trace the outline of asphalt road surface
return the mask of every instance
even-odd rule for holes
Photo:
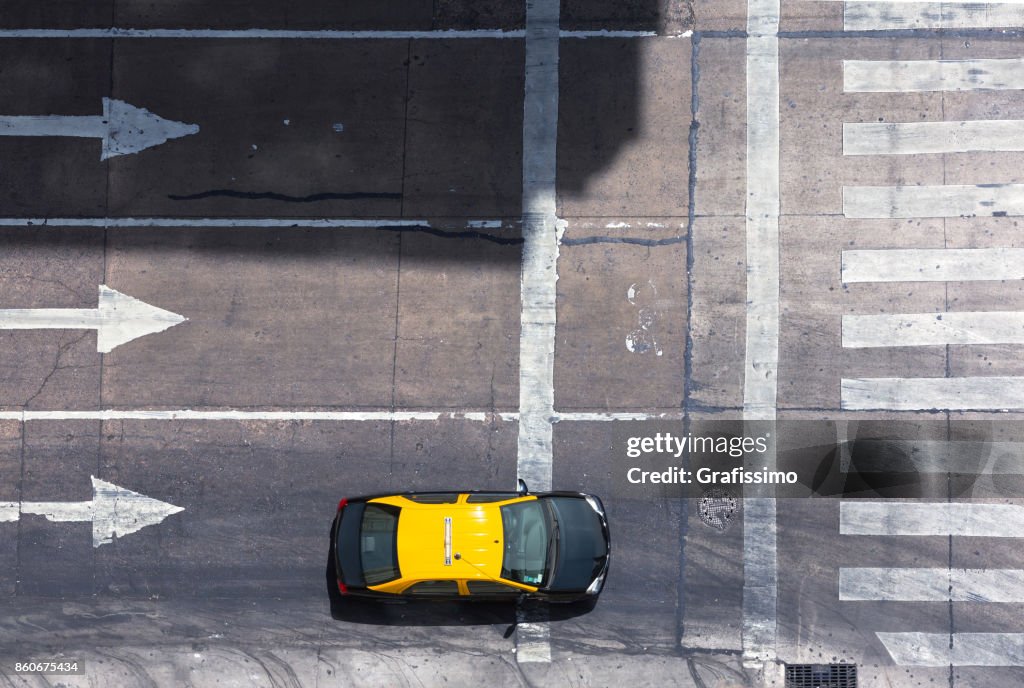
[[[1024,685],[1024,479],[1024,268],[1019,222],[1024,213],[1024,13],[1021,5],[849,0],[629,0],[261,2],[0,2],[0,610],[0,686],[642,686],[820,688]],[[593,611],[510,605],[332,605],[326,561],[330,523],[340,497],[389,491],[512,488],[520,476],[536,489],[585,490],[604,498],[614,543],[610,577]],[[719,464],[800,474],[794,491],[630,483],[629,468],[697,467],[699,454],[629,458],[627,441],[656,434],[766,436],[767,450]],[[15,672],[16,663],[65,659],[85,666],[76,676]]]

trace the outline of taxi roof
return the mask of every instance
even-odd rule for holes
[[[398,561],[402,581],[427,580],[492,580],[500,578],[504,549],[503,527],[500,506],[537,499],[534,495],[514,496],[498,501],[468,503],[474,493],[450,493],[457,501],[442,503],[427,503],[416,501],[417,495],[400,495],[370,499],[370,503],[381,503],[400,507],[402,511],[398,521],[397,543]],[[445,518],[451,518],[451,563],[446,563]]]

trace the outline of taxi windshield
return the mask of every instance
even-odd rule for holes
[[[547,511],[538,499],[501,506],[504,541],[504,553],[501,573],[502,577],[521,583],[539,587],[546,581],[551,540],[556,534]]]

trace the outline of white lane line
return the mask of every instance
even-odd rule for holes
[[[843,187],[843,212],[847,218],[916,218],[939,217],[1010,216],[1024,215],[1024,184],[992,184],[986,185],[885,186],[867,186]]]
[[[970,666],[1017,667],[1024,666],[1024,633],[957,633],[877,632],[876,634],[897,665],[932,667]]]
[[[747,119],[746,142],[746,268],[747,292],[743,416],[749,422],[774,420],[776,413],[779,319],[779,97],[779,60],[778,39],[780,0],[747,0],[746,76]],[[744,502],[744,574],[742,639],[743,661],[747,667],[767,671],[774,665],[777,653],[777,556],[776,503],[774,498],[758,496],[755,490]],[[758,465],[773,470],[776,463],[775,448],[774,443],[758,460]]]
[[[971,502],[923,502],[863,501],[857,500],[840,502],[840,533],[844,535],[893,536],[946,536],[1024,538],[1024,506],[1009,504],[998,504]]]
[[[473,411],[469,410],[411,411],[333,411],[205,410],[180,409],[168,410],[128,410],[102,410],[0,411],[0,420],[28,421],[49,420],[195,420],[218,421],[333,421],[352,422],[375,421],[420,421],[461,420],[479,422],[517,422],[521,415],[517,412]],[[553,413],[551,422],[608,422],[682,419],[682,412],[647,413],[639,412],[615,412]]]
[[[1024,344],[1024,312],[945,312],[941,313],[852,315],[842,315],[842,347],[855,348],[973,344]]]
[[[848,456],[851,444],[856,447],[858,454],[854,470],[858,473],[891,472],[944,473],[951,472],[972,475],[1024,475],[1024,443],[1014,442],[919,440],[858,439],[843,446]],[[843,471],[849,472],[850,460]]]
[[[972,120],[960,121],[893,123],[843,123],[843,155],[894,155],[1007,151],[1024,151],[1024,120]]]
[[[887,601],[916,601],[1017,603],[1024,602],[1024,569],[959,569],[937,568],[839,568],[839,599],[846,601],[882,600]]]
[[[140,29],[112,27],[108,28],[56,29],[0,29],[0,39],[105,39],[110,38],[133,39],[240,39],[244,40],[263,39],[327,40],[411,40],[494,39],[523,39],[528,34],[522,29],[502,30],[498,29],[460,30],[297,30],[252,28],[248,29]],[[561,38],[574,39],[607,38],[643,38],[660,36],[656,31],[614,30],[563,30],[558,32]],[[692,35],[692,30],[679,34],[665,34],[667,38],[686,37]]]
[[[879,249],[842,251],[842,282],[847,283],[872,282],[897,282],[1015,280],[1024,279],[1024,248],[986,248],[982,249]]]
[[[533,0],[526,5],[525,72],[522,172],[523,245],[521,275],[520,389],[517,458],[517,475],[534,491],[550,490],[552,482],[552,444],[554,405],[553,367],[554,363],[559,222],[556,216],[556,161],[559,102],[559,0]],[[518,663],[551,661],[550,629],[546,621],[526,621],[524,609],[517,610],[516,645]]]
[[[871,1],[846,2],[844,10],[844,31],[874,31],[904,29],[1006,28],[1024,26],[1024,5],[1013,3],[929,2],[905,2]]]
[[[51,226],[55,227],[112,228],[193,228],[382,228],[395,227],[446,228],[460,224],[472,229],[487,228],[518,227],[518,221],[506,223],[500,220],[478,220],[460,219],[447,223],[433,223],[424,219],[298,218],[182,218],[160,217],[106,217],[78,218],[0,217],[0,227],[38,227]]]
[[[563,422],[567,421],[586,422],[631,421],[662,420],[682,420],[685,416],[684,412],[680,411],[672,412],[554,412],[551,418],[552,422]]]
[[[0,411],[0,420],[30,421],[49,420],[193,420],[216,421],[332,421],[353,422],[376,421],[421,421],[460,420],[481,422],[518,420],[519,413],[509,412],[471,411],[282,411],[203,410],[178,409],[174,410],[98,410]]]
[[[1024,58],[994,58],[990,59],[948,60],[876,61],[843,60],[844,92],[914,92],[937,91],[1013,90],[1024,89]]]
[[[987,377],[919,378],[841,378],[841,408],[845,410],[1013,410],[1024,409],[1024,377]]]

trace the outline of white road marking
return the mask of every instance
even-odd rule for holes
[[[140,29],[113,27],[107,28],[53,29],[0,29],[0,39],[106,39],[110,38],[133,39],[239,39],[243,40],[262,39],[328,40],[441,40],[464,39],[522,39],[527,35],[524,30],[479,29],[474,30],[299,30],[250,28],[246,29]],[[660,36],[656,31],[604,30],[563,30],[558,32],[561,38],[576,39],[603,38],[643,38]],[[669,34],[663,37],[671,38],[692,36],[692,30],[679,34]]]
[[[559,0],[533,0],[526,3],[525,71],[522,171],[522,230],[524,240],[521,273],[520,388],[517,457],[517,474],[534,491],[550,490],[552,483],[552,417],[554,413],[553,369],[554,363],[558,246],[563,225],[556,216],[556,162],[559,103]],[[551,662],[550,630],[546,622],[527,622],[519,608],[516,629],[517,662]]]
[[[162,118],[145,109],[136,107],[117,99],[103,98],[103,114],[94,116],[71,116],[55,115],[33,116],[0,116],[0,136],[31,137],[80,137],[102,139],[101,160],[125,154],[133,154],[173,139],[195,134],[200,130],[198,126]]]
[[[999,410],[1024,409],[1024,377],[993,376],[989,377],[920,378],[842,378],[841,383],[841,408],[845,410]]]
[[[993,184],[987,185],[883,186],[867,186],[843,187],[843,212],[847,218],[911,218],[991,216],[1006,215],[1013,216],[1024,215],[1024,184]]]
[[[0,522],[17,521],[23,514],[40,515],[51,521],[60,522],[92,521],[93,530],[93,546],[97,547],[111,542],[114,536],[123,537],[150,525],[160,524],[167,516],[183,511],[183,508],[157,500],[92,477],[93,499],[87,502],[12,502],[0,503]]]
[[[746,152],[746,263],[747,293],[743,412],[744,421],[772,421],[776,415],[779,315],[779,118],[779,60],[778,37],[780,0],[747,0],[746,76],[747,111]],[[744,579],[742,644],[744,665],[768,671],[774,664],[777,652],[777,555],[776,504],[774,498],[758,496],[755,490],[744,502]],[[774,469],[776,459],[773,442],[768,451],[758,458],[758,465]]]
[[[1024,151],[1024,120],[972,120],[960,121],[893,123],[843,123],[843,155],[893,155],[1005,151]]]
[[[43,420],[193,420],[216,421],[329,421],[352,422],[378,421],[393,422],[413,422],[447,420],[460,420],[478,422],[517,422],[520,416],[518,412],[475,411],[467,410],[409,411],[334,411],[204,410],[181,409],[171,410],[100,410],[0,411],[0,420],[11,420],[24,422]],[[681,420],[684,416],[683,412],[554,412],[550,422],[604,422],[662,420]]]
[[[1024,666],[1024,633],[956,633],[878,632],[876,634],[897,665],[935,667],[966,666]]]
[[[152,306],[132,297],[123,294],[104,285],[99,285],[98,309],[0,309],[0,329],[97,329],[97,352],[108,353],[118,346],[143,336],[163,331],[186,320],[183,316]]]
[[[368,229],[393,227],[398,228],[450,228],[452,224],[433,223],[423,219],[301,218],[197,218],[135,217],[51,218],[27,217],[2,217],[0,221],[0,227],[38,227],[131,228],[175,227],[186,228],[336,228]],[[519,221],[506,223],[500,220],[459,220],[466,228],[514,228],[519,226]]]
[[[869,0],[869,1],[846,2],[844,12],[844,31],[867,31],[903,29],[938,29],[1018,27],[1024,25],[1024,5],[1013,2],[991,3],[951,2],[898,2]]]
[[[918,346],[957,344],[1024,344],[1024,312],[1008,312],[956,312],[901,314],[842,315],[842,347],[847,348]]]
[[[1017,505],[970,502],[908,502],[855,500],[840,502],[840,533],[844,535],[893,536],[945,536],[1018,538],[1024,536],[1024,506]]]
[[[982,249],[883,249],[842,251],[842,282],[847,283],[872,282],[896,282],[1014,280],[1024,279],[1024,248],[986,248]]]
[[[843,60],[844,92],[909,92],[942,91],[1009,90],[1024,89],[1024,58],[994,58],[988,59],[948,60],[875,61]]]
[[[1024,601],[1024,569],[959,569],[937,568],[839,568],[839,599],[846,601],[865,600],[908,601],[1020,603]]]
[[[973,475],[1024,475],[1024,443],[991,441],[856,439],[853,443],[858,451],[855,469],[857,473],[887,472],[946,473],[957,473]],[[850,444],[842,445],[847,455],[847,463],[844,472],[849,472],[850,460],[849,454]]]

